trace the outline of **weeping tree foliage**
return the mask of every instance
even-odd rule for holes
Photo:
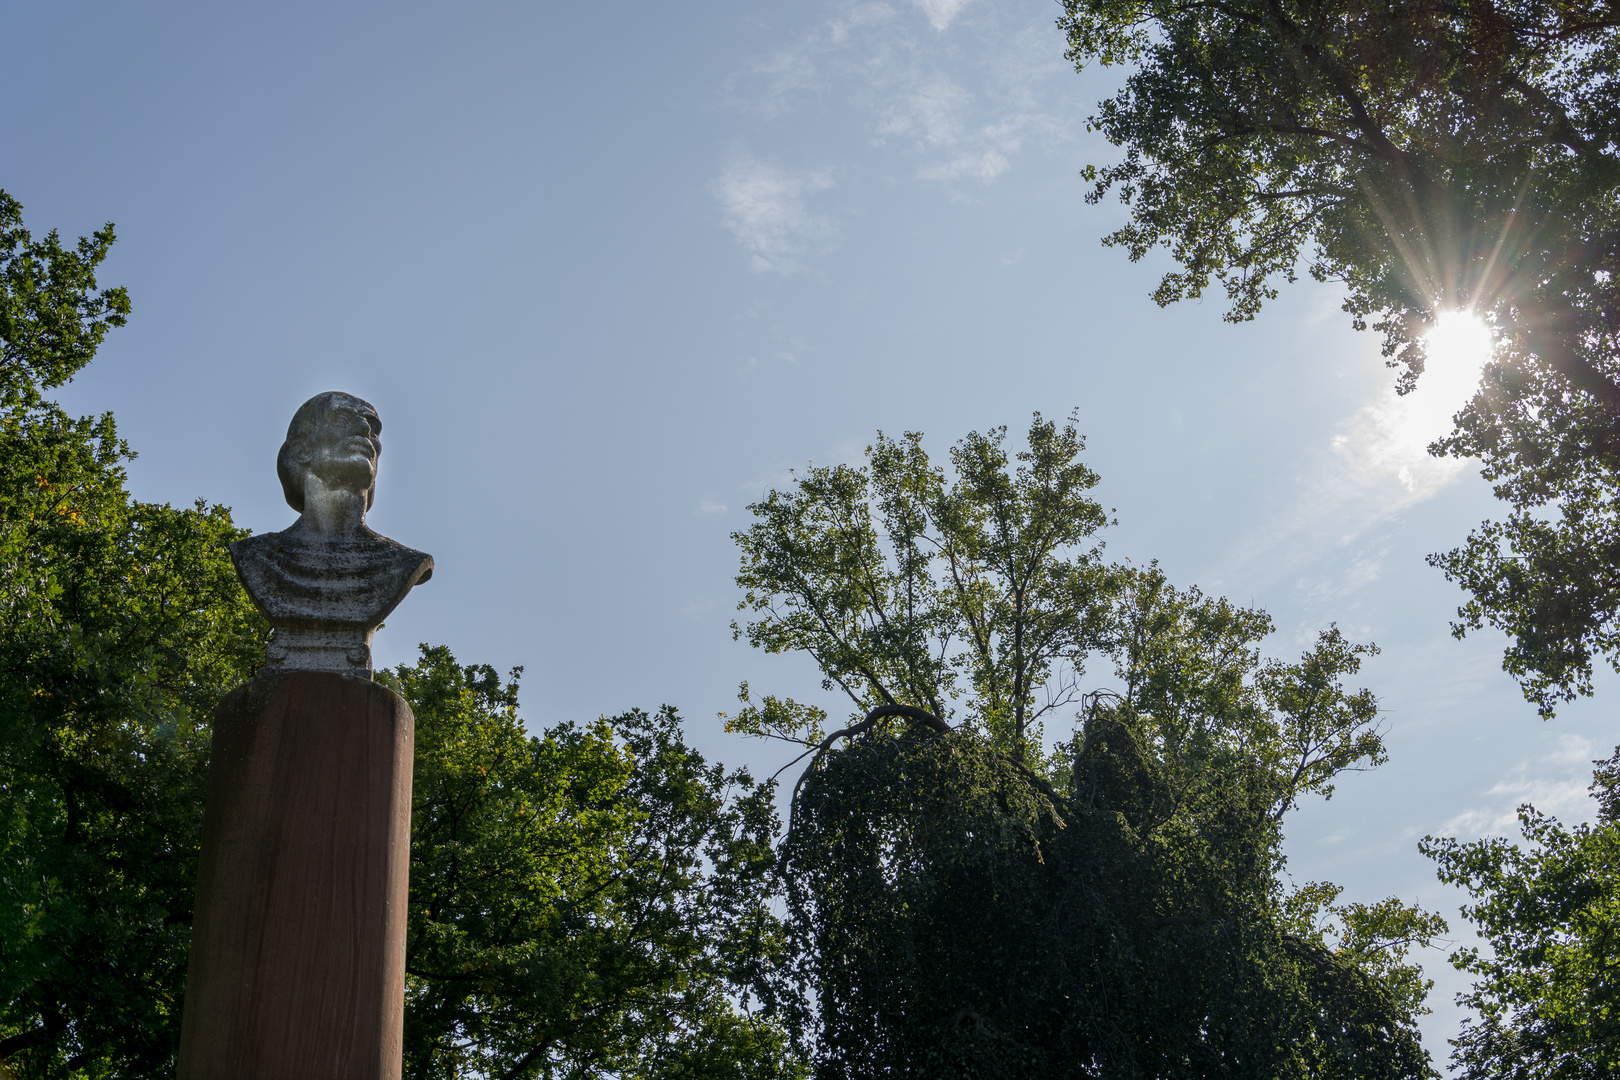
[[[1335,886],[1284,887],[1280,823],[1304,795],[1330,796],[1337,776],[1385,760],[1373,695],[1344,686],[1372,650],[1329,628],[1297,663],[1262,660],[1257,645],[1272,629],[1265,613],[1170,585],[1161,570],[1104,564],[1095,536],[1106,517],[1086,493],[1097,479],[1079,463],[1080,436],[1036,415],[1024,450],[1008,459],[1002,429],[963,439],[952,453],[952,476],[930,465],[918,434],[875,441],[865,466],[818,467],[753,506],[754,526],[737,534],[747,622],[736,631],[770,652],[806,652],[853,707],[849,725],[828,734],[826,710],[785,698],[743,696],[731,729],[801,744],[806,759],[782,851],[791,951],[783,1010],[820,1076],[1285,1077],[1406,1077],[1432,1075],[1413,1026],[1429,984],[1404,959],[1407,948],[1444,930],[1442,921],[1399,903],[1339,904]],[[1066,719],[1082,716],[1073,740],[1043,749],[1036,726],[1047,713]],[[1105,662],[1113,689],[1085,693],[1088,659]]]
[[[1342,285],[1353,325],[1381,330],[1389,363],[1403,368],[1399,389],[1412,390],[1425,366],[1423,336],[1445,310],[1470,309],[1490,322],[1499,344],[1482,386],[1437,451],[1480,460],[1509,512],[1432,561],[1472,594],[1455,629],[1459,635],[1491,623],[1514,638],[1503,664],[1544,713],[1589,688],[1594,657],[1620,662],[1620,482],[1620,306],[1620,199],[1620,14],[1596,0],[1400,0],[1372,5],[1338,0],[1063,0],[1070,60],[1130,68],[1120,93],[1100,104],[1092,125],[1125,153],[1112,164],[1087,170],[1092,203],[1116,192],[1129,208],[1129,221],[1105,239],[1135,260],[1162,246],[1176,262],[1153,295],[1160,304],[1197,297],[1217,283],[1231,302],[1227,319],[1249,319],[1300,271]]]

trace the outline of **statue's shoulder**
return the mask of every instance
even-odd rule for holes
[[[238,560],[244,557],[264,557],[278,548],[281,537],[281,533],[261,533],[248,536],[229,544],[228,548],[234,558]]]
[[[257,578],[274,572],[286,560],[280,554],[283,547],[281,533],[272,532],[252,535],[227,545],[230,555],[239,575],[248,584],[248,577]]]
[[[409,576],[411,586],[427,581],[432,575],[434,563],[431,555],[408,547],[380,534],[372,533],[373,538],[370,543],[379,554],[386,552],[386,560]]]

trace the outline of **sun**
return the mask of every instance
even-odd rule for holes
[[[1446,393],[1465,393],[1469,398],[1477,390],[1481,372],[1492,356],[1495,344],[1489,326],[1480,318],[1470,311],[1454,311],[1441,314],[1425,338],[1428,360],[1420,384],[1435,383],[1434,389]]]
[[[1408,407],[1403,426],[1410,441],[1425,445],[1450,433],[1453,416],[1470,401],[1478,390],[1483,369],[1493,355],[1495,343],[1488,325],[1474,313],[1465,310],[1442,313],[1425,338],[1427,361],[1416,388],[1405,400]]]

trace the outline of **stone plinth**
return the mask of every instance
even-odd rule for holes
[[[179,1080],[398,1080],[400,1074],[414,720],[406,701],[367,679],[327,672],[292,671],[268,674],[228,695],[216,712],[178,1072]]]

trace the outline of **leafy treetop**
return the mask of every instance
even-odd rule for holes
[[[1454,1042],[1453,1062],[1464,1080],[1511,1077],[1527,1080],[1594,1080],[1620,1073],[1620,988],[1613,975],[1617,914],[1620,910],[1620,752],[1599,763],[1591,790],[1600,807],[1595,823],[1568,827],[1528,805],[1519,808],[1519,820],[1528,849],[1499,836],[1468,843],[1426,836],[1422,849],[1438,863],[1441,880],[1467,890],[1472,902],[1463,909],[1488,946],[1459,948],[1451,962],[1478,979],[1460,1001],[1475,1012]]]
[[[1122,91],[1101,104],[1091,123],[1125,153],[1113,164],[1087,169],[1093,203],[1114,190],[1130,208],[1130,220],[1106,239],[1137,260],[1162,245],[1178,263],[1153,294],[1160,304],[1199,296],[1217,281],[1231,302],[1228,319],[1249,319],[1303,263],[1314,278],[1341,283],[1354,326],[1380,329],[1389,363],[1404,367],[1399,388],[1410,391],[1425,367],[1424,334],[1445,310],[1470,309],[1490,322],[1499,345],[1482,387],[1438,451],[1479,458],[1509,512],[1506,521],[1484,525],[1460,548],[1432,559],[1473,594],[1456,628],[1459,635],[1490,622],[1515,637],[1504,664],[1543,711],[1589,689],[1594,654],[1620,660],[1615,500],[1620,493],[1620,307],[1620,198],[1620,16],[1597,0],[1529,0],[1452,4],[1407,0],[1371,5],[1338,0],[1063,0],[1071,60],[1131,65]]]
[[[1338,775],[1385,759],[1374,695],[1345,685],[1372,651],[1330,627],[1296,663],[1262,660],[1257,644],[1272,631],[1265,613],[1170,585],[1161,569],[1104,564],[1094,535],[1107,518],[1087,493],[1098,480],[1080,461],[1079,435],[1035,416],[1024,452],[1006,454],[1003,429],[964,438],[952,452],[952,476],[930,464],[919,434],[877,439],[864,466],[817,467],[753,505],[754,526],[736,534],[747,624],[735,630],[766,651],[806,653],[855,709],[851,724],[829,734],[823,708],[743,689],[730,729],[798,744],[810,760],[796,787],[781,855],[788,902],[787,985],[777,991],[791,1029],[820,1076],[917,1075],[1410,1077],[1429,1074],[1413,1025],[1428,986],[1404,953],[1444,929],[1441,921],[1396,901],[1339,905],[1333,886],[1289,890],[1282,882],[1281,819],[1308,792],[1330,796]],[[1073,737],[1048,748],[1039,722],[1078,709],[1083,721]],[[1111,660],[1114,689],[1085,693],[1087,661]]]
[[[124,287],[97,290],[95,271],[107,255],[115,238],[112,223],[81,239],[74,248],[64,248],[55,229],[37,241],[22,224],[22,205],[0,190],[0,410],[39,404],[42,392],[59,387],[90,362],[110,327],[124,326],[131,305]]]

